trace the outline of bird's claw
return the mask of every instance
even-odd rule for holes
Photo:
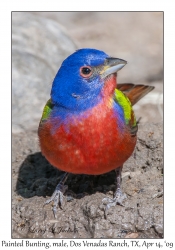
[[[68,186],[67,185],[59,184],[56,187],[56,188],[54,192],[51,197],[47,200],[45,201],[44,206],[47,204],[48,204],[53,201],[54,202],[53,206],[53,210],[52,208],[54,215],[55,219],[56,217],[56,215],[58,204],[60,205],[60,208],[63,208],[64,198],[64,194],[68,188]]]
[[[105,210],[105,216],[107,219],[107,212],[110,208],[111,207],[116,205],[117,204],[122,205],[120,206],[124,206],[123,201],[123,200],[127,198],[126,194],[123,194],[120,188],[119,190],[117,190],[115,194],[113,199],[109,197],[107,197],[102,200],[103,204],[105,204],[106,205]]]

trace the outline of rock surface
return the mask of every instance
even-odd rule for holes
[[[38,144],[38,140],[36,132],[29,131],[25,133],[13,134],[12,147],[12,238],[163,238],[163,132],[161,123],[155,124],[151,124],[139,125],[138,140],[137,145],[133,154],[125,164],[123,170],[123,177],[122,188],[127,197],[124,203],[124,207],[117,205],[109,209],[107,218],[104,217],[104,205],[101,200],[106,196],[113,197],[115,175],[114,171],[106,174],[97,176],[79,175],[70,175],[67,181],[69,188],[65,196],[65,203],[63,209],[58,208],[56,220],[52,211],[52,204],[43,205],[47,198],[46,196],[51,196],[55,188],[63,173],[52,167],[41,154]]]

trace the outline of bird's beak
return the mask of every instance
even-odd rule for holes
[[[107,58],[105,61],[103,68],[100,73],[101,77],[101,78],[105,78],[107,76],[117,72],[124,67],[127,63],[128,62],[122,59],[116,58],[109,57],[111,58]]]

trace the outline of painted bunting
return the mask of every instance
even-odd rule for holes
[[[102,51],[89,48],[84,48],[77,51],[64,60],[53,81],[51,92],[51,97],[46,104],[44,108],[38,131],[40,145],[42,153],[51,164],[55,167],[66,172],[60,182],[57,186],[51,198],[47,200],[45,204],[54,201],[53,210],[55,217],[58,205],[62,207],[64,195],[67,188],[65,183],[69,173],[78,174],[98,175],[106,173],[112,170],[116,170],[116,189],[113,199],[109,198],[102,199],[106,206],[106,211],[112,206],[122,203],[126,196],[121,192],[121,171],[124,163],[131,155],[136,145],[138,125],[132,107],[136,102],[155,88],[151,86],[128,84],[117,84],[117,72],[127,64],[127,60],[111,57]]]

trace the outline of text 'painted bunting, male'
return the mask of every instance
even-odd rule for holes
[[[108,56],[105,52],[94,49],[86,48],[77,51],[64,60],[54,79],[51,91],[51,97],[46,104],[44,108],[38,131],[40,145],[42,153],[51,164],[55,167],[66,172],[61,181],[57,186],[52,196],[46,203],[54,201],[53,211],[55,216],[58,204],[62,206],[64,194],[67,188],[64,184],[68,176],[68,173],[78,174],[99,175],[115,169],[116,173],[116,190],[113,199],[109,198],[102,199],[106,204],[106,210],[112,206],[117,204],[121,204],[125,196],[121,190],[121,171],[124,163],[131,155],[135,147],[137,138],[136,134],[138,129],[137,122],[132,107],[135,103],[152,90],[155,88],[151,86],[128,84],[117,84],[117,72],[127,64],[125,60]]]

